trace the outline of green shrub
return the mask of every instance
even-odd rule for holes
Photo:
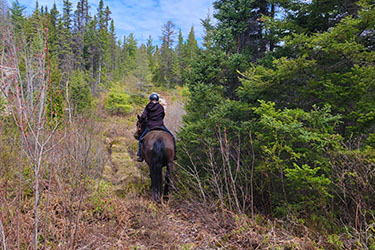
[[[110,112],[113,114],[126,114],[132,111],[133,110],[132,106],[130,102],[130,96],[126,93],[116,88],[117,89],[111,89],[107,96],[105,100],[105,108]]]
[[[130,96],[129,101],[132,104],[142,106],[147,104],[147,99],[144,95],[140,94],[134,94]]]
[[[110,213],[112,213],[115,209],[110,201],[111,201],[109,194],[111,186],[111,183],[101,180],[98,185],[97,189],[91,195],[89,199],[90,203],[92,204],[93,208],[92,212],[97,214],[101,214],[105,212],[106,211]]]
[[[259,145],[261,158],[259,159],[261,164],[257,167],[261,173],[266,173],[269,177],[270,183],[263,183],[272,188],[271,192],[277,194],[272,197],[274,206],[285,206],[289,205],[288,209],[298,213],[306,213],[305,215],[313,211],[317,211],[328,204],[329,200],[332,196],[329,191],[330,183],[330,159],[328,153],[332,150],[336,150],[340,148],[341,137],[333,132],[337,126],[339,117],[330,115],[330,110],[328,106],[322,109],[316,108],[310,112],[306,112],[300,109],[289,109],[277,110],[274,103],[261,101],[260,107],[254,109],[256,114],[261,116],[257,123],[256,140]]]

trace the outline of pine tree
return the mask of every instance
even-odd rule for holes
[[[114,72],[116,65],[116,57],[117,53],[116,40],[116,38],[117,40],[115,31],[114,22],[112,18],[110,25],[109,33],[110,43],[111,62],[111,72],[113,72]],[[113,73],[112,73],[112,77],[113,77]]]
[[[150,71],[153,72],[155,67],[154,56],[155,50],[155,46],[153,45],[153,41],[151,36],[149,36],[147,40],[146,45],[147,56],[149,64]]]
[[[11,8],[9,9],[10,11],[10,16],[12,24],[15,26],[16,33],[19,33],[20,31],[23,27],[25,21],[25,17],[23,16],[23,12],[26,8],[20,5],[19,1],[17,0],[15,0],[12,4]]]
[[[179,29],[178,38],[178,43],[176,48],[176,52],[181,59],[183,57],[185,52],[184,48],[184,44],[183,37],[181,29]]]
[[[57,55],[59,46],[58,36],[59,38],[57,27],[58,29],[58,20],[60,19],[60,15],[55,3],[54,3],[53,7],[50,11],[49,17],[48,28],[48,32],[49,40],[48,38],[50,54],[53,55]]]
[[[104,21],[105,27],[108,27],[109,23],[109,21],[112,19],[110,18],[111,12],[108,6],[106,6],[104,13]]]
[[[213,48],[212,47],[214,43],[214,33],[215,29],[211,22],[211,15],[208,11],[207,16],[205,19],[201,19],[201,23],[204,29],[203,43],[202,45],[207,49]]]
[[[84,64],[83,60],[84,40],[84,35],[85,29],[83,19],[84,14],[83,11],[83,7],[81,2],[77,2],[77,6],[75,11],[74,14],[73,20],[74,20],[73,30],[72,35],[73,33],[73,53],[76,59],[76,69],[83,69],[83,64]]]
[[[72,3],[68,0],[64,0],[63,3],[63,26],[65,30],[70,31],[71,31],[72,23]]]
[[[194,59],[197,54],[199,49],[197,41],[195,38],[194,28],[192,25],[186,44],[186,53],[187,59],[190,61]]]
[[[180,76],[181,74],[181,70],[185,68],[187,63],[186,52],[186,44],[184,44],[184,42],[182,32],[180,28],[178,36],[178,43],[176,47],[175,51],[177,58],[179,66],[179,70],[178,71],[175,64],[174,67],[174,71],[177,71]]]
[[[169,88],[173,85],[172,66],[173,68],[173,57],[175,52],[173,50],[173,44],[174,40],[175,30],[174,31],[175,26],[172,21],[168,21],[167,23],[163,25],[162,30],[162,45],[160,51],[160,55],[158,63],[159,63],[160,73],[160,80],[159,84],[165,85],[168,89]]]
[[[64,0],[63,5],[63,14],[62,19],[59,20],[58,27],[59,33],[58,31],[59,51],[59,58],[61,65],[61,69],[65,72],[71,72],[74,68],[75,64],[73,50],[73,37],[71,27],[72,29],[72,3],[68,0]]]
[[[125,35],[123,44],[124,62],[123,60],[124,70],[125,74],[127,74],[131,71],[135,69],[136,65],[135,58],[136,58],[137,48],[137,41],[135,38],[133,33],[131,33],[126,37]]]
[[[163,25],[162,30],[162,40],[165,41],[167,48],[171,48],[173,47],[175,32],[175,24],[171,21],[170,20],[165,24]]]
[[[98,33],[96,29],[97,24],[97,20],[96,15],[88,24],[87,29],[84,35],[84,50],[83,57],[84,55],[85,68],[89,73],[91,79],[95,79],[96,74],[98,67],[98,56],[99,50]],[[95,87],[92,81],[90,85],[92,91]]]
[[[244,53],[249,57],[250,61],[254,61],[263,56],[270,41],[265,40],[262,19],[262,15],[269,16],[272,8],[271,1],[257,0],[245,0],[241,1],[223,0],[218,0],[214,2],[214,6],[217,11],[213,16],[218,20],[217,29],[217,40],[224,50],[230,53]]]
[[[144,87],[150,82],[151,78],[151,74],[150,69],[148,63],[148,59],[147,50],[146,46],[142,44],[138,50],[136,54],[135,63],[136,61],[136,67],[134,71],[134,75],[137,79],[137,86],[139,90],[143,90]]]
[[[99,30],[104,30],[106,26],[105,24],[106,22],[105,17],[105,13],[103,0],[100,0],[99,3],[97,10],[97,19],[99,27]]]

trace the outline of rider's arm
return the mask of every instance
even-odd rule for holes
[[[145,108],[141,116],[141,121],[146,120],[147,116],[147,112],[148,114],[147,109],[148,108]]]
[[[162,117],[164,120],[165,114],[165,113],[163,105],[161,105],[161,108],[163,112],[162,113]]]

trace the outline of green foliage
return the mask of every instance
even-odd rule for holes
[[[141,94],[132,94],[129,99],[129,103],[135,105],[139,106],[143,106],[147,104],[147,98],[145,98],[145,96]]]
[[[60,90],[51,87],[48,92],[48,98],[47,113],[46,117],[52,127],[56,126],[57,125],[63,121],[64,115],[64,102],[63,95]]]
[[[69,98],[72,106],[73,106],[76,113],[82,114],[92,108],[92,103],[93,99],[92,97],[89,83],[90,79],[87,73],[86,74],[80,71],[76,71],[72,76],[70,80],[69,89],[70,93]]]
[[[356,135],[372,131],[375,124],[374,114],[375,106],[373,101],[375,90],[375,81],[372,75],[374,75],[375,52],[368,49],[361,37],[362,30],[370,28],[369,16],[375,16],[375,8],[368,5],[368,9],[360,10],[358,18],[348,17],[344,19],[328,32],[314,34],[310,36],[303,34],[294,34],[286,40],[286,47],[294,50],[294,56],[274,59],[270,69],[260,65],[254,66],[244,74],[243,85],[238,92],[241,100],[253,103],[260,99],[272,101],[276,103],[278,107],[299,108],[309,111],[314,104],[323,105],[330,104],[333,114],[341,115],[343,122],[337,132],[348,138],[352,133]]]
[[[374,175],[370,173],[373,168],[374,123],[374,65],[375,61],[373,31],[375,8],[371,1],[363,0],[354,5],[354,1],[306,2],[279,1],[262,3],[255,1],[244,7],[245,1],[216,1],[214,6],[218,10],[215,14],[219,21],[214,25],[210,23],[210,17],[202,21],[206,31],[204,42],[206,48],[191,63],[186,81],[189,88],[183,127],[179,134],[180,163],[184,168],[185,182],[205,200],[210,198],[229,209],[248,212],[252,201],[258,209],[276,216],[293,216],[318,229],[334,230],[338,218],[348,224],[366,230],[371,215],[364,216],[361,223],[353,221],[352,215],[361,210],[363,214],[371,214],[374,199],[370,198],[369,192]],[[258,37],[257,44],[259,51],[253,54],[251,45],[241,42],[241,35],[256,27],[263,32],[264,37]],[[263,16],[264,26],[258,24],[249,28],[247,24],[252,23],[253,7],[268,5],[269,17]],[[271,12],[275,4],[279,5],[273,11],[286,14],[280,20]],[[266,43],[270,51],[262,53],[262,47]]]
[[[151,81],[151,73],[147,56],[147,49],[143,44],[138,50],[135,57],[135,61],[136,65],[133,73],[134,75],[137,79],[137,86],[140,91],[149,86]]]
[[[0,96],[0,113],[1,115],[4,111],[7,103],[5,98],[1,93]]]
[[[277,178],[271,177],[269,185],[273,188],[273,193],[278,189],[286,193],[282,199],[276,198],[273,202],[274,206],[285,205],[289,204],[294,211],[308,213],[314,210],[318,210],[323,206],[327,206],[331,195],[329,190],[330,184],[330,165],[328,152],[331,150],[336,150],[340,149],[341,137],[333,132],[338,122],[338,118],[329,114],[330,110],[327,106],[321,110],[315,109],[310,112],[306,112],[299,109],[292,109],[276,110],[273,103],[267,103],[262,101],[260,107],[255,108],[254,111],[260,117],[256,124],[256,142],[260,147],[261,159],[260,170]]]
[[[329,235],[328,237],[328,241],[331,245],[332,243],[332,249],[343,249],[344,247],[344,246],[343,242],[339,239],[338,235],[334,234],[333,235]]]
[[[132,111],[133,110],[132,106],[130,102],[130,97],[127,93],[122,90],[118,88],[115,88],[111,89],[107,96],[105,100],[105,108],[109,111],[114,114],[126,114]],[[136,101],[138,99],[133,97],[132,100]]]
[[[93,207],[92,212],[95,214],[101,215],[105,212],[113,213],[115,210],[115,208],[111,202],[112,198],[109,197],[110,187],[111,189],[111,184],[103,180],[101,180],[98,184],[98,186],[96,190],[90,196],[89,200]]]

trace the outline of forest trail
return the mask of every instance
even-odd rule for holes
[[[139,163],[134,160],[138,144],[133,135],[135,128],[135,114],[129,116],[113,116],[105,115],[103,122],[105,141],[108,154],[108,159],[104,169],[103,178],[112,184],[115,197],[121,205],[122,211],[118,211],[120,219],[120,224],[117,232],[103,241],[103,237],[97,242],[86,245],[81,249],[90,248],[94,246],[101,248],[116,247],[122,249],[194,249],[198,247],[210,250],[209,246],[216,237],[207,233],[206,224],[202,223],[200,218],[203,211],[198,212],[199,207],[192,208],[191,203],[180,204],[172,196],[169,202],[161,204],[155,204],[151,201],[149,188],[150,182],[148,167],[146,163]],[[182,123],[182,117],[185,112],[180,98],[168,93],[161,93],[160,97],[166,113],[164,121],[166,125],[175,136]],[[139,115],[142,110],[135,110]]]
[[[117,193],[128,192],[129,190],[129,186],[135,185],[150,180],[145,180],[145,172],[149,171],[145,163],[139,163],[134,160],[138,144],[133,135],[135,131],[135,115],[130,116],[106,116],[104,128],[106,128],[105,135],[106,146],[108,153],[108,159],[104,173],[104,178],[113,184]],[[182,124],[182,117],[185,113],[183,103],[175,96],[164,92],[160,97],[160,103],[164,106],[166,114],[164,121],[167,128],[176,136],[179,128]],[[136,110],[139,115],[143,110]]]
[[[124,116],[110,116],[101,110],[102,114],[102,123],[108,155],[107,163],[104,169],[103,177],[112,187],[107,198],[109,203],[105,206],[101,221],[103,228],[87,228],[82,230],[91,232],[89,240],[85,238],[77,242],[77,249],[182,249],[272,249],[279,246],[300,246],[300,249],[314,249],[309,240],[303,237],[295,237],[283,229],[276,230],[277,224],[261,218],[253,219],[226,211],[219,211],[208,205],[187,199],[176,190],[172,191],[169,201],[156,205],[151,199],[149,171],[147,164],[134,161],[138,143],[133,136],[135,128],[135,114]],[[183,104],[177,96],[162,92],[160,96],[166,100],[166,112],[165,125],[175,134],[182,123],[182,117],[184,113]],[[136,110],[138,114],[142,110]]]

